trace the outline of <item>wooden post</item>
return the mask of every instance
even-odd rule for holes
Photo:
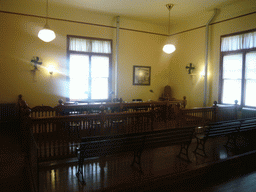
[[[30,186],[28,186],[31,190],[32,191],[38,192],[39,191],[39,187],[38,166],[38,149],[37,144],[34,139],[34,136],[32,130],[32,124],[30,115],[31,111],[26,102],[22,98],[22,97],[21,93],[18,97],[18,104],[19,120],[20,135],[22,143],[21,142],[22,148],[22,152],[26,153],[25,154],[25,158],[26,158],[25,162],[27,162],[25,165],[25,169],[28,170],[27,174],[22,176],[27,176],[25,177],[29,179],[29,182]]]
[[[235,100],[235,104],[234,113],[234,119],[237,119],[238,115],[238,100]]]
[[[156,124],[155,125],[156,120],[155,105],[156,104],[151,103],[151,131],[153,131]]]
[[[214,101],[213,110],[212,119],[215,123],[217,120],[217,114],[218,110],[217,101]]]
[[[184,96],[183,99],[183,108],[185,108],[187,104],[186,96]]]
[[[104,113],[105,108],[102,104],[100,107],[101,112],[100,110],[100,135],[104,135],[104,125],[106,117],[105,111]]]
[[[119,105],[119,112],[123,112],[123,102],[120,102]]]
[[[58,102],[59,104],[57,105],[64,105],[64,101],[61,99],[59,99]]]
[[[181,123],[180,123],[182,119],[181,118],[181,112],[180,107],[180,103],[177,103],[176,107],[177,106],[176,116],[175,114],[176,118],[175,117],[176,121],[176,128],[177,128],[181,127]]]
[[[21,93],[18,97],[18,104],[19,116],[23,118],[29,117],[31,112],[31,110],[28,106],[26,102],[26,100],[25,102],[22,98],[22,97]]]
[[[166,120],[165,118],[166,125],[169,121],[169,117],[170,111],[169,113],[170,109],[170,104],[168,100],[166,102],[166,108],[165,106],[166,110],[165,108],[166,112]]]

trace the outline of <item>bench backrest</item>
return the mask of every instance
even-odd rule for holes
[[[233,133],[238,132],[239,128],[240,128],[241,122],[237,120],[233,120],[235,121],[228,121],[218,122],[210,124],[206,130],[206,136],[211,137],[217,136],[226,135]]]
[[[242,132],[256,129],[256,118],[251,118],[249,119],[243,119],[239,121],[241,121],[241,125],[239,131]]]
[[[154,148],[167,146],[180,144],[185,143],[189,144],[191,143],[195,127],[187,127],[185,128],[178,128],[165,130],[145,132],[141,133],[136,133],[116,135],[106,136],[84,137],[80,145],[80,153],[82,153],[84,157],[102,156],[122,152],[132,151],[137,150],[141,150],[144,148]]]
[[[184,127],[182,128],[178,128],[163,130],[150,132],[146,133],[145,144],[145,148],[151,148],[168,146],[173,145],[177,145],[183,143],[185,143],[190,144],[192,140],[195,129],[195,127]]]
[[[92,157],[109,155],[118,153],[123,152],[131,151],[140,150],[143,145],[144,140],[144,136],[137,136],[125,137],[121,135],[113,137],[115,136],[104,137],[106,136],[100,137],[100,136],[96,138],[97,137],[91,138],[93,137],[83,138],[83,141],[86,141],[80,144],[80,154],[82,153],[84,158]]]

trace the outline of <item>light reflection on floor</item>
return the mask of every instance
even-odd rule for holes
[[[74,192],[79,191],[95,191],[110,187],[113,188],[124,185],[124,186],[128,186],[150,180],[168,174],[176,174],[193,169],[197,166],[201,166],[208,163],[226,159],[236,154],[233,148],[227,148],[225,145],[228,138],[222,137],[208,141],[206,145],[207,157],[198,156],[193,153],[193,151],[197,145],[194,139],[189,149],[189,156],[192,163],[188,163],[177,158],[176,156],[179,151],[179,146],[163,147],[163,148],[147,150],[142,153],[142,169],[143,173],[139,172],[136,168],[130,166],[133,158],[132,153],[125,153],[107,157],[105,158],[98,158],[85,161],[83,169],[86,185],[81,185],[76,177],[77,163],[63,164],[50,167],[43,167],[40,171],[40,192],[49,192],[70,191]]]

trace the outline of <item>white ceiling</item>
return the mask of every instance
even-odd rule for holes
[[[245,1],[243,0],[49,0],[49,7],[51,3],[58,4],[61,6],[65,6],[77,8],[82,9],[89,11],[99,12],[103,13],[122,17],[126,17],[138,20],[143,20],[155,23],[163,24],[167,22],[169,17],[169,12],[167,8],[166,9],[166,4],[175,4],[170,13],[171,21],[178,20],[183,20],[188,17],[213,11],[214,8],[222,8],[233,4],[239,1]]]

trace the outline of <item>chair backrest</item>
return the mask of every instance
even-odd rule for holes
[[[113,102],[116,103],[122,103],[123,102],[122,98],[113,98]]]
[[[142,102],[144,100],[140,99],[132,99],[133,102]]]
[[[171,98],[171,87],[168,85],[164,87],[164,97],[169,98]]]

